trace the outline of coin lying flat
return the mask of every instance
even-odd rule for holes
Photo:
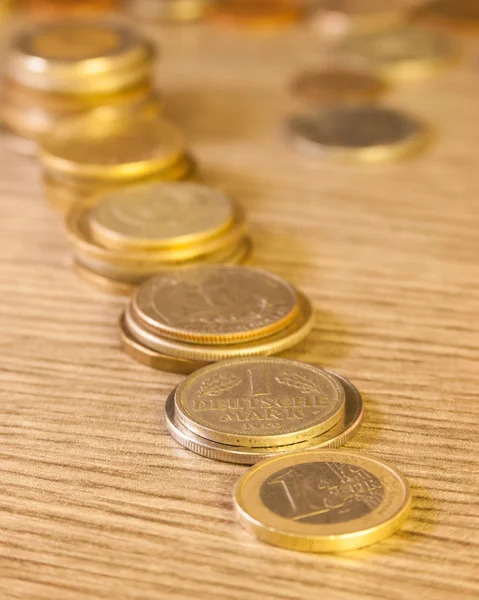
[[[408,16],[404,4],[401,0],[322,0],[312,18],[312,25],[321,32],[328,35],[337,36],[360,32],[382,31],[397,27],[406,21]]]
[[[383,81],[372,73],[362,70],[343,67],[331,67],[318,70],[311,70],[302,73],[293,80],[291,87],[293,94],[306,104],[314,105],[341,102],[360,102],[376,98],[385,93],[387,88]]]
[[[168,184],[153,182],[107,193],[91,210],[89,219],[90,229],[93,239],[106,247],[123,249],[154,248],[169,248],[189,244],[199,243],[219,235],[232,224],[234,216],[232,201],[221,192],[204,185],[182,182]]]
[[[479,33],[479,3],[475,0],[435,0],[420,7],[417,15],[427,23],[455,32],[474,33]]]
[[[386,79],[393,80],[415,79],[424,77],[435,73],[451,66],[457,61],[459,54],[457,46],[451,39],[436,32],[415,27],[410,27],[402,29],[352,37],[344,41],[340,50],[349,56],[354,56],[356,60],[361,60],[368,67],[374,70]]]
[[[269,356],[286,350],[296,345],[306,337],[314,325],[314,309],[309,299],[297,290],[299,311],[296,318],[288,325],[274,334],[254,340],[249,340],[240,343],[222,344],[209,344],[185,342],[164,337],[150,332],[137,322],[131,310],[131,306],[125,310],[125,320],[133,336],[140,342],[151,349],[163,353],[178,357],[196,360],[215,361],[250,356]]]
[[[250,469],[238,481],[234,495],[234,502],[238,518],[243,527],[257,538],[265,542],[290,549],[308,552],[338,552],[367,546],[383,540],[397,531],[408,517],[411,501],[408,483],[394,468],[379,460],[362,454],[339,450],[321,450],[292,453],[263,461]]]
[[[119,88],[120,83],[124,88],[145,78],[145,68],[150,68],[155,53],[151,44],[129,27],[108,20],[96,22],[87,20],[83,21],[51,22],[41,24],[24,31],[14,38],[5,69],[11,78],[28,87],[69,92],[104,92]]]
[[[301,18],[301,11],[298,3],[290,0],[226,0],[216,4],[215,8],[208,14],[211,21],[244,29],[257,30],[265,30],[281,28],[295,23]]]
[[[311,155],[327,155],[336,158],[366,162],[372,162],[395,159],[411,154],[425,146],[431,137],[429,127],[419,120],[409,115],[390,108],[376,105],[338,105],[294,116],[287,122],[287,135],[292,146],[300,152]]]
[[[61,122],[48,134],[41,139],[41,162],[47,171],[60,173],[71,178],[83,180],[93,179],[101,181],[114,181],[118,183],[150,176],[154,173],[172,166],[182,158],[184,151],[184,140],[182,135],[174,125],[160,117],[151,118],[142,115],[119,118],[117,113],[108,109],[98,109],[89,114]]]
[[[132,301],[132,308],[135,318],[152,332],[175,339],[205,344],[228,344],[261,338],[281,330],[293,321],[298,312],[297,294],[293,286],[271,273],[247,267],[216,265],[212,266],[200,266],[179,272],[160,274],[144,283],[137,291]]]
[[[252,465],[264,459],[276,456],[284,453],[323,448],[337,448],[344,444],[355,435],[361,423],[363,416],[363,404],[361,396],[357,389],[346,379],[334,373],[328,372],[337,379],[344,388],[346,393],[344,418],[326,432],[303,442],[269,448],[233,446],[212,441],[195,434],[178,420],[175,415],[174,390],[170,395],[165,404],[165,421],[168,429],[173,438],[179,443],[190,450],[205,457],[226,462]]]
[[[343,418],[345,411],[345,390],[338,380],[325,371],[314,366],[282,358],[251,358],[226,361],[205,367],[192,375],[179,385],[174,396],[175,402],[175,414],[179,422],[196,434],[213,441],[243,447],[273,447],[299,442],[313,438],[330,429]]]

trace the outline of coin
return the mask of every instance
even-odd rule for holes
[[[172,166],[180,160],[184,152],[184,141],[182,135],[175,126],[161,117],[149,118],[142,115],[119,118],[117,112],[101,108],[89,114],[59,123],[50,133],[42,138],[40,145],[41,150],[40,154],[41,162],[48,171],[58,172],[73,178],[84,180],[93,179],[104,182],[113,180],[118,183],[146,177]]]
[[[216,4],[212,11],[208,15],[211,21],[240,28],[254,30],[265,30],[281,28],[295,23],[301,18],[301,11],[298,3],[291,0],[226,0]]]
[[[336,378],[344,388],[346,393],[344,418],[326,432],[303,442],[269,448],[259,448],[235,446],[220,443],[209,440],[194,433],[186,427],[175,417],[174,390],[170,395],[165,404],[165,422],[170,433],[176,441],[190,450],[205,457],[226,462],[242,464],[254,464],[266,458],[277,456],[284,453],[323,448],[338,448],[353,437],[360,426],[363,416],[363,404],[361,396],[357,389],[345,378],[329,371],[328,373]]]
[[[291,87],[293,94],[306,104],[325,104],[339,102],[359,102],[376,98],[385,93],[386,89],[384,82],[373,74],[366,71],[344,67],[331,67],[318,70],[309,70],[298,75],[293,81]]]
[[[292,453],[262,461],[253,467],[240,478],[236,486],[234,496],[235,508],[240,524],[259,540],[285,548],[308,552],[339,552],[363,547],[382,541],[400,529],[410,512],[411,498],[407,482],[394,468],[377,459],[358,453],[341,450],[318,450]]]
[[[78,260],[74,260],[73,263],[75,271],[81,279],[98,290],[105,293],[117,295],[128,296],[134,291],[136,285],[130,283],[108,278],[93,271],[82,264]]]
[[[246,447],[270,447],[286,445],[310,439],[330,429],[343,418],[345,411],[345,390],[338,380],[325,371],[311,365],[278,357],[229,360],[205,367],[192,375],[179,385],[174,395],[176,416],[179,422],[196,434],[209,440],[231,445]]]
[[[417,15],[427,23],[455,32],[464,33],[479,33],[479,3],[475,0],[436,0],[420,6]]]
[[[156,335],[148,331],[135,320],[132,314],[131,306],[126,309],[125,319],[131,332],[135,338],[146,346],[161,353],[170,354],[177,357],[188,358],[196,360],[214,361],[249,356],[267,356],[279,353],[296,345],[306,337],[314,325],[314,311],[309,299],[301,293],[297,291],[298,298],[299,314],[293,321],[283,329],[266,337],[241,343],[225,344],[208,344],[179,341]]]
[[[408,17],[404,4],[401,0],[322,0],[312,18],[313,26],[323,33],[334,36],[360,32],[382,31],[397,27],[406,21]]]
[[[337,105],[294,116],[287,122],[287,133],[290,143],[300,152],[311,155],[329,155],[336,158],[366,162],[376,162],[404,157],[424,147],[430,139],[430,129],[426,124],[407,114],[387,107],[375,105]]]
[[[165,273],[150,279],[138,288],[132,301],[132,309],[136,320],[153,332],[177,340],[208,344],[225,344],[258,339],[279,331],[292,322],[298,313],[297,295],[294,287],[278,277],[268,272],[247,267],[215,265],[198,267],[173,273]]]
[[[147,248],[166,249],[183,245],[199,243],[219,235],[233,223],[234,214],[232,202],[225,194],[205,185],[183,182],[167,184],[154,182],[106,193],[90,211],[89,222],[92,239],[108,248],[130,249]]]
[[[184,374],[188,374],[208,364],[203,361],[193,361],[184,359],[180,359],[158,353],[147,348],[137,342],[131,335],[126,327],[121,317],[119,324],[119,330],[120,338],[123,350],[132,358],[141,363],[149,367],[163,371]]]
[[[388,80],[400,80],[421,78],[435,73],[453,65],[459,57],[458,47],[451,39],[439,33],[419,28],[410,27],[401,29],[347,38],[343,43],[339,51],[362,61],[367,66]]]
[[[150,70],[155,54],[153,46],[131,28],[112,20],[99,22],[76,20],[44,23],[20,32],[13,40],[6,62],[6,72],[9,77],[28,87],[68,92],[94,92],[101,93],[128,86],[145,79],[146,75]]]
[[[211,0],[128,0],[127,5],[129,12],[140,18],[170,22],[187,22],[196,21],[202,18],[211,3]]]

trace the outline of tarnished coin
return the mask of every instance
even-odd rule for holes
[[[343,418],[345,411],[345,390],[336,378],[325,371],[314,366],[282,358],[249,358],[221,362],[204,368],[189,377],[178,386],[175,395],[175,414],[179,422],[198,435],[210,440],[230,445],[246,447],[270,447],[290,444],[313,438],[330,429]]]
[[[436,0],[421,6],[418,12],[418,16],[428,23],[454,32],[475,33],[479,33],[479,2],[476,0]]]
[[[345,390],[346,394],[344,418],[326,432],[303,442],[269,448],[234,446],[212,441],[195,434],[178,420],[175,415],[174,390],[170,395],[165,404],[165,422],[170,433],[175,440],[193,452],[212,459],[239,464],[255,464],[261,460],[285,453],[324,448],[337,448],[344,444],[355,435],[361,423],[363,416],[363,404],[361,396],[357,389],[346,379],[334,373],[328,372],[338,380]]]
[[[204,344],[226,344],[262,338],[282,329],[292,322],[298,312],[297,294],[293,286],[271,273],[247,267],[218,265],[197,267],[175,273],[164,273],[148,280],[137,290],[132,301],[132,310],[136,319],[152,332],[175,339]]]
[[[408,15],[403,0],[322,0],[312,17],[312,25],[321,32],[328,35],[337,36],[358,32],[365,32],[382,31],[397,27],[406,21]]]
[[[234,495],[235,507],[240,524],[259,540],[289,549],[308,552],[339,552],[363,547],[382,541],[397,531],[408,517],[411,504],[411,497],[407,482],[394,468],[375,458],[350,451],[326,450],[295,452],[263,461],[250,469],[238,481]]]
[[[340,51],[356,59],[388,80],[400,80],[421,78],[435,73],[451,66],[456,62],[459,56],[458,47],[451,39],[436,32],[415,27],[406,28],[348,38],[343,43]]]
[[[314,156],[319,155],[328,155],[335,158],[365,162],[375,162],[400,158],[409,155],[425,146],[430,138],[430,130],[426,124],[409,115],[387,107],[375,105],[337,105],[311,112],[294,116],[287,122],[287,133],[290,143],[300,152]]]
[[[216,4],[209,14],[209,17],[211,21],[244,29],[257,30],[267,30],[281,28],[295,23],[301,18],[301,12],[299,3],[292,0],[225,0]]]
[[[100,202],[90,210],[89,223],[93,240],[109,248],[132,249],[144,248],[148,249],[161,248],[165,249],[188,244],[196,244],[220,234],[232,224],[234,216],[233,206],[229,197],[221,192],[207,186],[193,183],[181,182],[168,184],[153,182],[119,190],[103,195]]]
[[[302,73],[293,80],[291,87],[293,94],[306,104],[314,105],[334,103],[361,102],[379,97],[387,90],[386,86],[382,80],[372,73],[362,70],[344,67],[330,67],[317,70],[310,70]]]
[[[248,356],[268,356],[282,352],[296,345],[308,335],[314,324],[314,309],[309,299],[297,290],[299,313],[291,323],[276,333],[258,339],[244,341],[240,343],[216,344],[194,343],[176,340],[152,333],[139,324],[132,315],[131,306],[125,310],[125,319],[131,332],[138,341],[153,350],[174,356],[196,360],[215,361]]]
[[[153,46],[132,29],[117,22],[106,20],[95,22],[89,20],[81,21],[73,20],[43,23],[22,32],[14,38],[7,60],[6,71],[9,77],[28,87],[68,92],[105,92],[135,84],[146,77],[145,67],[150,68],[154,53]]]
[[[93,179],[105,182],[114,179],[116,183],[148,177],[173,165],[179,161],[184,153],[184,137],[173,124],[160,117],[153,118],[142,115],[119,118],[118,113],[109,109],[98,109],[89,114],[60,122],[50,133],[42,138],[40,145],[40,158],[45,169],[50,172],[57,172],[75,179],[84,180]]]

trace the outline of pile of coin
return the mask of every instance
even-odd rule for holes
[[[65,213],[77,202],[102,193],[145,181],[167,182],[194,178],[196,170],[195,162],[186,149],[184,137],[174,125],[157,114],[133,114],[121,117],[114,111],[104,108],[73,119],[61,122],[40,140],[39,157],[43,167],[46,195],[51,205]]]
[[[204,17],[213,0],[127,0],[126,4],[126,8],[130,14],[144,19],[163,22],[188,22],[197,21]]]
[[[165,405],[165,422],[170,433],[180,444],[201,455],[223,461],[244,464],[253,464],[267,458],[301,450],[340,447],[357,432],[363,418],[363,402],[358,390],[345,378],[314,366],[278,357],[254,357],[223,361],[203,368],[191,375],[170,394]]]
[[[124,350],[139,362],[161,370],[189,373],[208,363],[235,357],[277,354],[299,343],[312,329],[314,312],[310,300],[292,285],[270,273],[242,266],[226,265],[208,265],[158,274],[140,285],[135,291],[120,321],[120,334]]]
[[[151,85],[151,74],[156,53],[152,44],[134,30],[113,20],[86,21],[45,22],[23,30],[14,37],[5,60],[5,75],[2,91],[1,117],[3,126],[10,135],[5,136],[7,143],[13,134],[25,140],[37,140],[64,121],[102,106],[106,107],[119,116],[160,110],[159,100]],[[35,145],[25,143],[24,147],[28,153]]]
[[[99,194],[90,200],[77,203],[69,212],[66,219],[67,230],[72,247],[75,266],[80,276],[101,290],[118,294],[130,294],[138,283],[159,272],[177,273],[180,268],[212,263],[237,263],[247,260],[251,251],[251,243],[247,235],[247,228],[244,211],[224,193],[203,185],[187,182],[166,183],[150,182]],[[136,296],[135,306],[151,306],[151,284],[146,284]],[[187,299],[175,300],[179,308]],[[170,297],[165,290],[165,297],[159,300],[160,304]],[[153,285],[162,286],[158,277]]]

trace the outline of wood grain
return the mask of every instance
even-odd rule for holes
[[[478,438],[479,278],[479,139],[477,47],[471,44],[460,67],[436,79],[400,87],[389,95],[388,102],[430,120],[439,133],[436,145],[422,157],[393,165],[361,167],[302,158],[289,150],[281,136],[282,119],[292,108],[285,84],[298,67],[316,64],[321,51],[311,32],[302,29],[267,39],[204,28],[152,32],[164,48],[159,77],[168,111],[184,130],[208,180],[234,194],[247,207],[256,244],[255,264],[289,279],[313,297],[319,313],[313,334],[287,356],[329,367],[350,378],[363,392],[367,411],[363,428],[348,446],[391,461],[408,477],[414,491],[414,512],[402,531],[388,541],[365,550],[334,556],[307,555],[270,547],[253,540],[235,523],[231,498],[233,485],[245,468],[203,459],[178,446],[168,435],[161,417],[162,402],[181,376],[156,372],[131,361],[120,349],[115,324],[124,301],[91,290],[74,275],[60,217],[48,207],[43,197],[36,164],[0,149],[0,284],[1,372],[0,599],[73,600],[85,599],[154,600],[166,598],[203,600],[404,599],[473,599],[479,595],[479,442]]]

